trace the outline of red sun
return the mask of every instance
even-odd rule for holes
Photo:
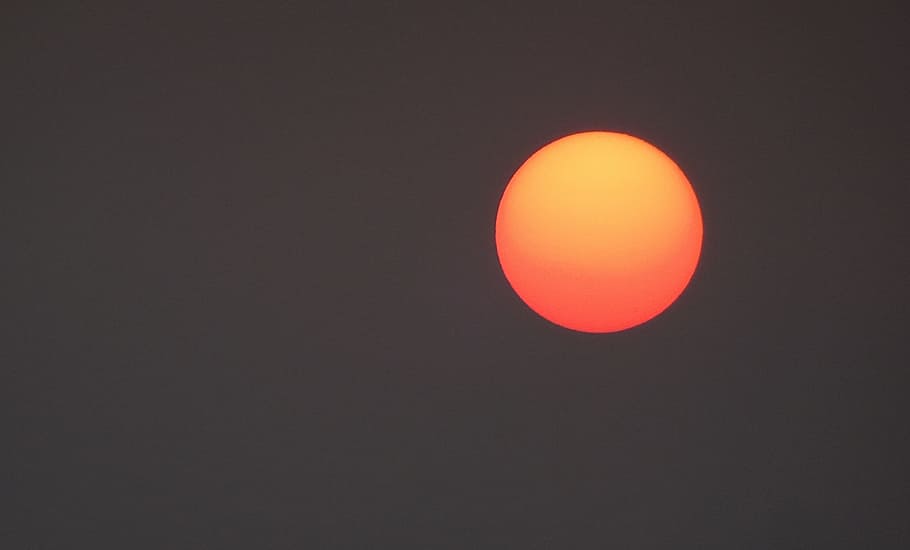
[[[513,175],[501,199],[496,221],[496,246],[504,275],[519,297],[537,313],[555,324],[581,332],[600,333],[624,330],[650,320],[671,305],[683,291],[693,275],[701,252],[703,229],[699,203],[686,176],[670,158],[651,144],[629,135],[609,132],[585,132],[561,138],[536,151]]]

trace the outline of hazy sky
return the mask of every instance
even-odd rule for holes
[[[176,3],[95,4],[23,2],[0,9],[4,144],[0,172],[0,247],[6,260],[0,355],[2,425],[0,547],[30,548],[752,549],[910,548],[910,357],[910,254],[906,6],[864,1],[814,10],[765,2],[635,2],[447,9],[433,3],[365,2],[321,8],[301,3]],[[537,317],[510,291],[497,262],[492,229],[499,198],[511,174],[535,149],[564,134],[595,129],[632,133],[660,147],[685,170],[700,200],[706,230],[701,262],[689,288],[669,310],[648,324],[618,334],[588,335],[563,330]]]

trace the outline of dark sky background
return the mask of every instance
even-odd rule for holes
[[[907,10],[900,3],[838,2],[820,9],[762,2],[637,2],[445,8],[428,3],[378,2],[355,6],[165,3],[142,5],[23,2],[0,11],[3,111],[0,224],[6,283],[2,284],[0,545],[6,548],[198,548],[837,549],[910,547],[910,364],[907,340],[910,301]],[[684,296],[654,321],[620,334],[588,335],[561,329],[536,316],[510,291],[497,262],[492,229],[500,195],[513,172],[535,149],[565,134],[594,129],[630,132],[665,150],[686,172],[700,199],[706,231],[701,263]]]

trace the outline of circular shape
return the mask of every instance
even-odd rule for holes
[[[573,330],[595,333],[620,331],[643,323],[665,310],[683,291],[694,273],[700,253],[703,231],[701,213],[695,193],[681,169],[663,152],[643,140],[624,134],[608,132],[585,132],[564,137],[539,149],[514,173],[501,199],[496,221],[496,246],[504,275],[520,298],[538,314],[556,324]]]

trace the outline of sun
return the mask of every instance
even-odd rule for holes
[[[610,132],[583,132],[558,139],[537,151],[517,170],[509,182],[500,202],[495,225],[496,248],[505,277],[521,299],[534,311],[555,324],[581,332],[598,333],[621,331],[648,321],[669,307],[686,288],[694,272],[701,252],[703,229],[701,212],[695,192],[684,173],[666,154],[647,142],[629,135]]]

